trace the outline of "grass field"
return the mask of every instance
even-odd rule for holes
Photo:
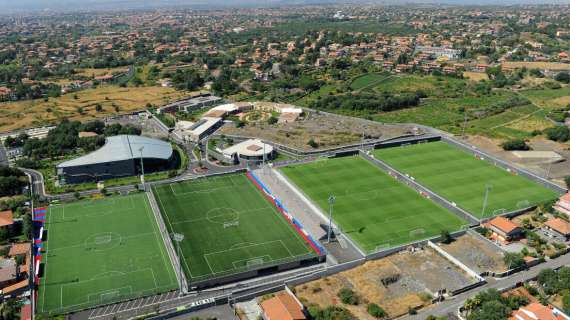
[[[157,186],[153,189],[167,225],[170,231],[184,234],[185,238],[181,243],[181,247],[184,270],[191,281],[200,281],[260,268],[265,266],[298,260],[317,255],[311,247],[244,174],[235,174],[187,182]]]
[[[452,202],[480,218],[490,216],[500,212],[496,210],[503,210],[510,211],[557,198],[557,193],[525,178],[511,173],[484,160],[477,159],[471,154],[458,149],[444,142],[434,142],[414,145],[375,150],[374,155],[404,173],[413,177],[420,183]],[[484,196],[487,185],[489,189],[487,205],[483,213]]]
[[[145,109],[147,104],[160,105],[183,98],[186,94],[170,88],[158,87],[128,87],[124,88],[109,85],[81,91],[74,94],[69,94],[54,98],[50,98],[47,102],[42,99],[0,103],[0,132],[4,132],[18,129],[55,123],[65,118],[76,120],[86,121],[118,114],[124,114]],[[103,111],[96,111],[97,103],[103,107]]]
[[[162,292],[177,288],[177,281],[147,198],[143,193],[134,195],[95,200],[84,201],[50,207],[47,218],[46,228],[48,232],[46,252],[43,257],[45,265],[38,296],[38,313],[64,313],[130,298]]]
[[[356,241],[363,250],[370,253],[381,247],[386,248],[438,235],[442,230],[455,231],[461,228],[466,222],[433,202],[421,196],[414,190],[397,181],[366,160],[360,157],[346,157],[319,161],[307,164],[289,166],[280,170],[309,196],[324,212],[328,212],[328,199],[331,194],[337,198],[334,207],[334,220],[344,233]]]

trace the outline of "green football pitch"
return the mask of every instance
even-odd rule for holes
[[[41,280],[38,296],[38,312],[48,314],[65,313],[112,302],[163,292],[177,288],[177,281],[147,198],[145,194],[130,195],[51,206],[48,210],[46,228],[48,233],[45,253],[43,254],[44,274]]]
[[[485,160],[478,159],[473,155],[441,141],[374,150],[374,155],[402,172],[411,176],[421,184],[479,218],[489,217],[500,213],[519,209],[551,200],[559,196],[556,192],[532,181],[522,176],[516,175]],[[487,192],[487,204],[483,213],[484,200]]]
[[[287,220],[263,195],[244,173],[227,175],[153,187],[153,191],[170,232],[182,233],[185,237],[181,244],[183,267],[190,281],[200,281],[257,269],[268,266],[315,257],[316,253]]]
[[[356,156],[340,158],[319,160],[311,163],[285,167],[280,170],[311,198],[324,212],[328,212],[328,199],[331,194],[335,196],[333,219],[341,231],[357,242],[362,249],[369,253],[379,250],[439,235],[443,230],[456,231],[468,223],[432,201],[425,198],[411,188],[399,182],[363,158]]]

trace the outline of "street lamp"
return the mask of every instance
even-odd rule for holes
[[[179,263],[179,268],[180,288],[180,295],[183,295],[183,280],[184,282],[182,275],[182,260],[181,253],[180,242],[184,240],[184,235],[179,233],[173,233],[172,236],[173,241],[176,242],[177,248],[177,252]]]
[[[327,243],[330,243],[332,230],[332,222],[333,206],[335,202],[336,198],[334,195],[330,195],[328,199],[329,207],[329,223],[328,230]]]

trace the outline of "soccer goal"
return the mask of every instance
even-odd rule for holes
[[[386,242],[376,246],[374,250],[374,252],[379,252],[384,251],[391,248],[391,244],[388,242]]]
[[[239,225],[239,220],[234,220],[236,221],[228,222],[223,223],[223,227],[224,229],[234,227],[238,227]]]
[[[253,268],[260,265],[264,264],[264,260],[263,257],[258,257],[260,258],[249,259],[251,260],[246,261],[246,268]]]
[[[501,215],[507,212],[508,211],[504,208],[502,208],[494,210],[492,216],[496,216]]]
[[[409,232],[409,236],[412,238],[416,238],[425,235],[426,233],[425,229],[421,228],[420,228],[413,230]]]
[[[517,202],[517,206],[516,204],[517,209],[522,209],[530,207],[530,202],[527,200],[524,200]]]

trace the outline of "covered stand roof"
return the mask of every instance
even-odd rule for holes
[[[61,163],[56,167],[60,168],[71,167],[121,161],[138,158],[141,156],[140,148],[144,147],[142,151],[142,157],[147,158],[162,159],[167,160],[171,157],[173,150],[170,143],[155,139],[133,135],[120,135],[107,138],[104,146],[97,150],[84,156]]]

